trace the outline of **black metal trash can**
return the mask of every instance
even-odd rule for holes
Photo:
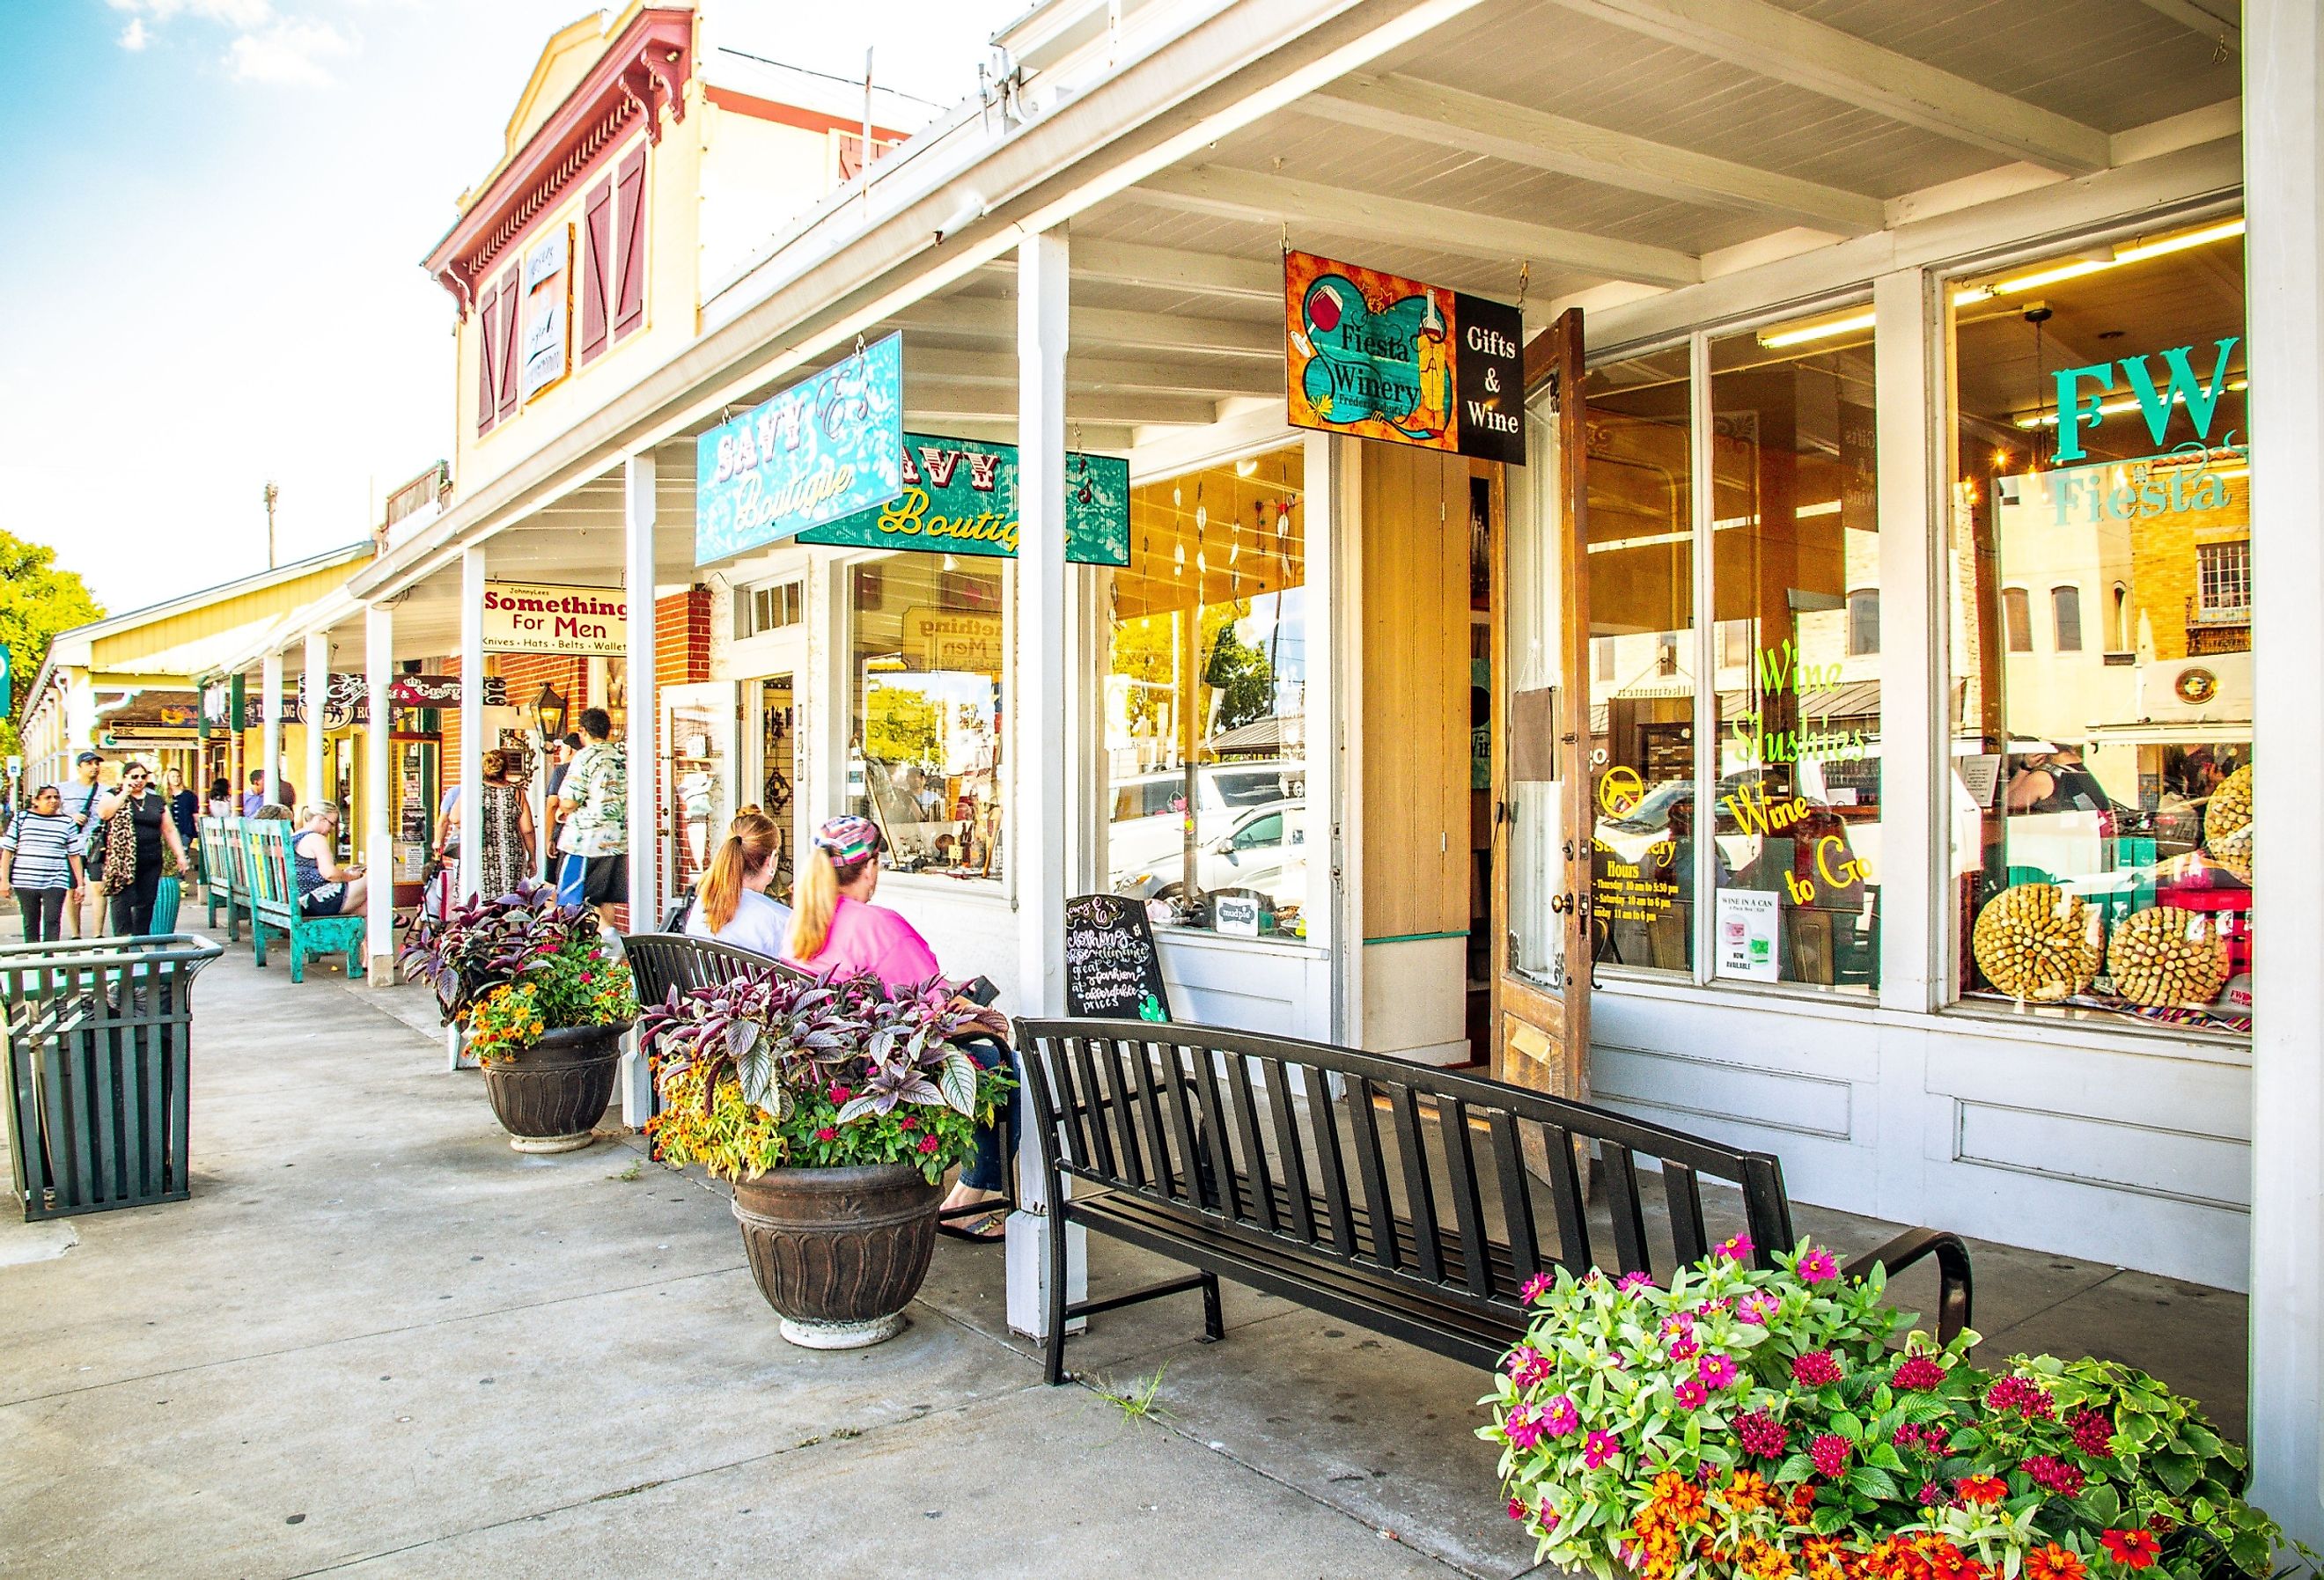
[[[189,1193],[189,1126],[191,984],[199,969],[223,954],[222,946],[188,935],[0,946],[0,1013],[5,1013],[7,1049],[5,1108],[14,1188],[27,1221],[187,1198]]]

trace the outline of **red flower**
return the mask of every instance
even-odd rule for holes
[[[1914,1354],[1896,1366],[1893,1378],[1894,1386],[1903,1391],[1929,1391],[1941,1385],[1948,1374],[1946,1369],[1934,1359],[1927,1354]]]
[[[2076,1447],[2087,1456],[2100,1459],[2112,1458],[2111,1441],[2115,1428],[2110,1414],[2085,1408],[2075,1411],[2070,1421]]]
[[[2101,1543],[2116,1561],[2130,1568],[2142,1569],[2152,1566],[2159,1555],[2159,1543],[2149,1531],[2142,1529],[2130,1531],[2108,1529],[2101,1533]]]
[[[1846,1471],[1851,1446],[1846,1439],[1832,1434],[1822,1434],[1814,1438],[1808,1452],[1817,1472],[1827,1478],[1838,1477]]]
[[[1955,1488],[1960,1499],[1967,1504],[1981,1506],[1997,1503],[2006,1495],[2006,1485],[2000,1478],[1987,1474],[1976,1474],[1957,1479]]]
[[[1775,1459],[1782,1456],[1788,1444],[1788,1429],[1766,1410],[1748,1410],[1736,1418],[1735,1427],[1739,1444],[1747,1453],[1762,1459]]]
[[[835,1104],[842,1104],[848,1101],[852,1095],[852,1089],[844,1085],[835,1084],[830,1088],[830,1100]]]
[[[2019,1468],[2025,1473],[2036,1486],[2062,1497],[2078,1497],[2083,1488],[2085,1478],[2080,1471],[2069,1463],[2052,1455],[2033,1455],[2024,1460]]]
[[[2009,1376],[1997,1380],[1987,1391],[1985,1401],[1987,1408],[1997,1412],[2013,1411],[2029,1420],[2052,1418],[2054,1407],[2049,1396],[2038,1384],[2022,1377]]]
[[[835,1140],[837,1132],[834,1127],[825,1126],[818,1129],[815,1133],[815,1139],[819,1141],[827,1142]]]
[[[1529,1517],[1529,1511],[1526,1504],[1519,1499],[1512,1498],[1508,1502],[1508,1515],[1511,1520],[1523,1520]]]
[[[1808,1387],[1821,1387],[1839,1382],[1841,1373],[1838,1363],[1828,1351],[1817,1351],[1802,1354],[1794,1359],[1792,1365],[1792,1376],[1796,1382]]]
[[[917,1116],[908,1113],[900,1117],[899,1121],[899,1128],[908,1131],[917,1128],[918,1122]]]
[[[2084,1580],[2088,1568],[2078,1554],[2052,1540],[2044,1547],[2029,1550],[2024,1557],[2023,1571],[2027,1580]]]
[[[940,1144],[938,1138],[931,1133],[921,1137],[918,1144],[918,1150],[923,1154],[936,1151]]]

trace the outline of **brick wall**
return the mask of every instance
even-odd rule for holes
[[[684,593],[662,596],[656,601],[656,685],[666,686],[706,681],[709,678],[711,595],[706,587],[696,587]]]

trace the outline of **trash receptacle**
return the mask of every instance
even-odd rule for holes
[[[5,1105],[14,1188],[28,1221],[184,1198],[189,1195],[189,1050],[192,978],[223,952],[220,946],[187,934],[0,946],[0,1013],[5,1013],[7,1048]]]

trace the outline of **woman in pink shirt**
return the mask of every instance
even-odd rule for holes
[[[816,829],[797,884],[788,959],[817,975],[850,977],[870,973],[890,991],[920,991],[934,980],[952,988],[926,940],[902,914],[871,902],[880,882],[882,837],[877,827],[866,818],[844,815],[825,822]],[[978,1126],[976,1157],[965,1166],[943,1207],[947,1211],[997,1198],[1003,1190],[1007,1163],[995,1126]],[[989,1068],[1010,1057],[1007,1019],[988,1009],[979,1012],[984,1035],[961,1045],[980,1066]],[[969,1220],[961,1232],[973,1240],[997,1241],[1004,1239],[1001,1212]],[[1011,1091],[1007,1150],[1013,1154],[1020,1127],[1017,1095]]]

